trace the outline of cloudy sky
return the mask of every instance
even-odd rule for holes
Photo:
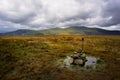
[[[78,25],[81,26],[95,27],[107,29],[112,30],[120,30],[120,0],[0,0],[0,32],[9,31],[19,29],[44,29],[57,27],[61,27],[61,28]]]

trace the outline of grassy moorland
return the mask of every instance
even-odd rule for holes
[[[78,35],[49,35],[47,36],[14,36],[0,37],[0,80],[120,80],[120,36],[93,36],[95,35],[91,36],[84,35],[86,36]],[[81,47],[81,38],[84,37],[85,39],[85,50],[87,54],[87,55],[91,55],[103,59],[106,64],[106,66],[92,71],[83,71],[79,72],[67,69],[68,68],[62,68],[55,64],[58,59],[64,58],[68,55],[72,55],[74,51]]]

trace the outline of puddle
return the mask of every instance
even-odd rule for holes
[[[87,59],[87,61],[84,66],[85,69],[96,69],[97,61],[98,59],[94,57],[88,56],[90,57],[86,57]]]
[[[98,63],[97,62],[97,58],[93,57],[86,57],[88,61],[84,64],[86,65],[90,65]]]
[[[96,69],[96,66],[97,68],[99,64],[98,61],[99,60],[101,59],[95,57],[89,56],[85,57],[87,58],[87,62],[85,62],[85,64],[82,68],[82,66],[70,64],[70,60],[71,58],[72,57],[68,56],[64,59],[59,60],[60,67],[65,67],[69,69],[75,69],[79,70],[77,69],[82,70],[92,70]],[[100,65],[101,65],[101,64],[100,63]]]

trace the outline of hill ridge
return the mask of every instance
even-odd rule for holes
[[[97,28],[90,28],[83,26],[69,26],[71,27],[63,28],[54,28],[42,30],[37,30],[23,29],[19,29],[15,31],[8,32],[4,33],[0,33],[1,36],[9,36],[24,35],[46,35],[50,34],[54,35],[65,34],[78,34],[93,35],[120,35],[120,31],[114,30],[113,31]]]

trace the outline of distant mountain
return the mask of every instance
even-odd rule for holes
[[[4,33],[0,33],[1,36],[6,36],[6,35],[8,36],[11,35],[9,36],[13,35],[11,36],[16,35],[46,35],[51,34],[55,35],[66,34],[78,34],[93,35],[120,35],[120,31],[112,31],[96,28],[90,28],[82,26],[71,26],[73,27],[63,28],[55,28],[43,30],[31,30],[21,29],[16,31]]]
[[[61,29],[63,28],[56,28],[52,29],[44,30],[41,31],[42,34],[80,34],[93,35],[120,35],[120,31],[114,31],[116,30],[112,31],[107,30],[96,28],[90,28],[82,26],[74,26],[70,27]]]
[[[22,29],[18,29],[20,30],[12,31],[13,32],[0,33],[1,36],[11,36],[24,35],[41,35],[43,34],[38,31],[32,30]]]

